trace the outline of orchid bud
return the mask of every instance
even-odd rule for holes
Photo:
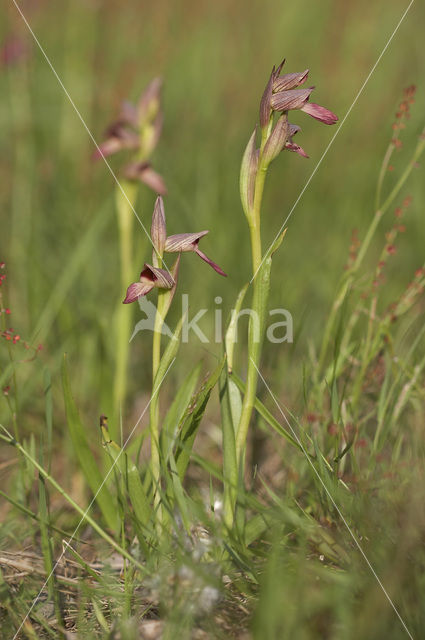
[[[260,123],[261,129],[265,129],[269,125],[272,114],[272,108],[271,101],[273,89],[274,84],[276,79],[279,75],[282,68],[285,62],[284,59],[277,69],[273,68],[270,77],[263,94],[260,104]]]
[[[257,129],[256,127],[249,141],[243,156],[240,173],[240,195],[244,212],[248,219],[252,210],[254,200],[255,182],[258,166],[258,153],[255,147],[255,141]]]
[[[260,125],[262,129],[266,128],[269,124],[272,113],[271,101],[272,95],[273,84],[274,66],[260,102]]]
[[[284,146],[284,150],[287,150],[298,153],[301,157],[308,158],[308,156],[304,150],[298,145],[293,142],[292,138],[297,132],[301,130],[299,126],[291,124],[288,124],[289,127],[288,132],[288,139]]]
[[[153,288],[170,289],[174,286],[174,279],[168,272],[164,270],[145,263],[144,268],[140,275],[139,282],[133,283],[129,286],[123,303],[128,304],[149,293]]]
[[[278,120],[274,128],[267,141],[263,151],[262,160],[265,166],[268,166],[280,153],[283,149],[289,137],[289,126],[286,114],[282,114]]]
[[[140,97],[137,105],[138,121],[139,127],[143,127],[144,123],[150,123],[157,117],[160,107],[161,101],[162,79],[159,76],[150,82]]]
[[[150,124],[145,124],[142,128],[140,137],[141,143],[141,147],[145,155],[149,156],[157,146],[162,131],[163,123],[163,116],[162,112],[159,112],[154,120]]]
[[[153,245],[153,259],[154,265],[158,258],[162,258],[162,256],[164,251],[166,239],[166,224],[163,200],[161,196],[158,196],[156,200],[152,217],[151,234],[151,238]]]

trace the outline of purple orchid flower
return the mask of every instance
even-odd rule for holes
[[[133,283],[129,286],[123,303],[128,304],[147,294],[154,288],[166,289],[171,290],[168,302],[170,306],[176,288],[180,261],[180,254],[186,252],[194,252],[218,273],[226,278],[226,273],[198,248],[199,240],[209,232],[207,230],[195,233],[185,233],[167,236],[164,206],[162,197],[158,195],[154,208],[151,227],[151,238],[153,246],[153,265],[145,264],[139,278],[139,282]],[[179,254],[170,272],[160,268],[164,252]]]
[[[175,281],[171,275],[167,271],[145,263],[142,271],[140,275],[139,282],[133,283],[129,286],[123,303],[128,304],[149,293],[153,288],[170,289],[175,285]]]

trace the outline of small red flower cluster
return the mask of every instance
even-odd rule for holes
[[[410,118],[410,107],[415,101],[416,85],[411,85],[404,90],[403,95],[403,100],[399,103],[399,108],[395,115],[395,120],[392,125],[393,132],[395,132],[391,141],[391,142],[398,151],[402,148],[403,144],[399,137],[401,131],[406,126],[404,121]],[[389,164],[388,171],[394,171],[394,166]]]
[[[14,332],[13,328],[9,328],[5,330],[4,330],[1,335],[3,337],[8,341],[12,341],[13,345],[20,341],[20,335],[15,333]]]
[[[351,243],[349,249],[349,258],[344,268],[346,270],[350,269],[354,264],[357,258],[359,247],[360,249],[360,242],[358,234],[358,229],[354,228],[351,235]]]
[[[11,327],[5,327],[5,320],[3,323],[3,329],[0,334],[0,337],[2,337],[9,343],[15,345],[19,343],[23,345],[25,349],[29,350],[30,349],[34,351],[34,358],[38,352],[42,350],[42,345],[40,344],[36,347],[34,347],[27,342],[21,339],[21,336]],[[9,307],[3,307],[3,295],[0,290],[0,316],[3,314],[7,315],[11,315],[11,311]],[[0,276],[0,287],[6,279],[6,274],[2,273]],[[5,262],[0,262],[0,269],[4,270],[6,266]]]
[[[371,288],[362,293],[362,298],[365,299],[372,295],[376,294],[376,291],[380,285],[384,282],[384,270],[387,264],[387,260],[389,256],[394,256],[397,252],[397,248],[395,242],[399,233],[404,233],[406,230],[406,226],[398,221],[403,217],[412,201],[412,196],[406,196],[401,205],[395,209],[394,213],[396,221],[390,230],[385,235],[385,244],[381,253],[380,258],[377,264]]]

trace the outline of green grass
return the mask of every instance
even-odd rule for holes
[[[116,332],[123,289],[113,181],[103,162],[92,162],[93,145],[12,5],[3,9],[0,38],[14,32],[28,42],[28,57],[10,66],[0,65],[0,179],[0,262],[5,260],[7,280],[1,285],[2,329],[11,326],[22,338],[15,346],[0,336],[0,388],[11,387],[0,400],[0,627],[4,638],[12,638],[40,593],[19,635],[23,638],[66,638],[144,638],[155,623],[165,638],[342,639],[397,639],[423,636],[425,496],[423,443],[425,363],[423,312],[423,264],[423,168],[411,169],[380,220],[375,217],[375,191],[398,103],[407,84],[419,84],[400,150],[393,153],[383,186],[381,204],[403,176],[423,128],[422,6],[416,2],[292,215],[285,240],[274,258],[269,308],[285,306],[294,315],[294,345],[265,345],[260,370],[271,391],[260,381],[249,442],[245,483],[234,472],[232,437],[246,372],[245,321],[241,321],[232,374],[225,371],[221,344],[182,343],[176,358],[172,342],[160,365],[161,483],[149,465],[148,426],[152,379],[150,335],[139,332],[131,343],[128,376],[118,375]],[[135,99],[154,75],[164,76],[164,130],[152,162],[167,181],[166,209],[168,233],[211,229],[202,246],[230,275],[223,280],[193,255],[182,255],[178,293],[190,293],[190,317],[201,307],[215,308],[218,295],[225,319],[251,272],[249,236],[239,199],[238,180],[242,154],[257,117],[258,103],[272,64],[286,56],[288,71],[309,68],[319,101],[343,117],[406,7],[397,2],[299,2],[287,7],[275,2],[160,3],[65,3],[55,6],[22,8],[97,141],[125,98]],[[285,153],[273,164],[262,207],[264,243],[271,243],[335,131],[297,113],[293,119],[304,128],[298,135],[311,160]],[[150,255],[149,241],[135,222],[133,232],[134,279]],[[148,229],[155,195],[140,188],[135,208]],[[352,228],[362,244],[374,219],[378,223],[369,243],[355,247],[350,269],[346,270]],[[166,322],[175,329],[181,317],[180,303],[173,304]],[[116,384],[125,384],[125,401],[117,412]],[[413,198],[398,221],[393,212],[409,194]],[[213,313],[200,323],[206,334],[213,334]],[[386,591],[388,598],[356,545],[355,537]],[[52,574],[51,570],[71,535],[73,539]],[[236,500],[235,520],[226,508]],[[229,391],[229,405],[218,404]],[[99,415],[110,416],[99,429]],[[118,172],[120,159],[110,159]]]

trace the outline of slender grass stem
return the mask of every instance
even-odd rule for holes
[[[419,141],[413,154],[404,171],[385,200],[380,208],[376,210],[361,246],[356,259],[353,265],[344,275],[340,282],[338,292],[325,327],[318,367],[319,372],[323,371],[325,360],[328,350],[330,340],[334,327],[337,315],[345,297],[354,282],[355,276],[363,261],[381,219],[392,204],[402,188],[405,184],[417,161],[425,148],[425,128],[420,135]],[[382,187],[382,184],[379,189],[379,198]]]

